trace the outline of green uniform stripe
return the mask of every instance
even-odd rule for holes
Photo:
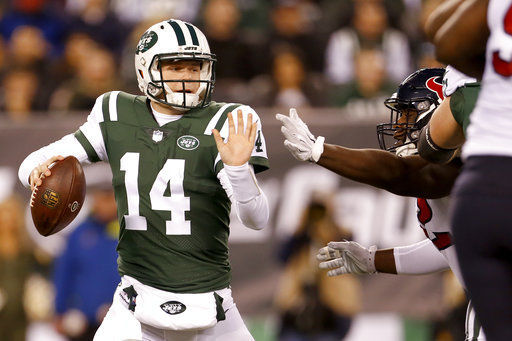
[[[75,137],[82,146],[86,152],[89,160],[92,162],[96,162],[100,161],[100,159],[97,154],[93,147],[81,130],[77,130],[74,134]]]
[[[111,93],[106,93],[103,98],[102,105],[102,110],[105,123],[110,121],[109,102]]]
[[[225,109],[223,113],[217,122],[215,129],[216,129],[220,132],[227,119],[227,116],[229,112],[233,112],[233,111],[235,108],[240,106],[240,104],[236,104],[229,106]]]
[[[199,46],[199,43],[197,35],[193,26],[187,23],[185,23],[185,24],[189,31],[191,36],[193,45]]]
[[[459,125],[463,127],[464,134],[466,134],[466,130],[470,122],[470,115],[475,107],[478,96],[480,89],[480,83],[469,83],[464,86],[457,89],[450,97],[450,109],[455,120]]]
[[[173,21],[169,21],[167,22],[171,25],[175,32],[179,46],[187,44],[186,43],[185,39],[184,34],[180,26],[177,22]]]

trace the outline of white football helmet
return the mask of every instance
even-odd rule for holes
[[[215,55],[211,54],[208,42],[204,34],[192,24],[178,20],[171,19],[167,21],[162,21],[150,27],[140,38],[135,54],[135,66],[139,88],[143,93],[153,100],[165,104],[182,111],[205,106],[210,103],[211,97],[215,82],[215,67],[216,59]],[[163,79],[160,62],[164,60],[196,60],[201,62],[200,80],[189,80]],[[196,93],[185,93],[185,86],[186,82],[199,82],[200,86]],[[169,86],[170,82],[181,83],[183,88],[183,92],[173,92]]]

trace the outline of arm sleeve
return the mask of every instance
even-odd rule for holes
[[[246,164],[239,166],[229,166],[225,165],[223,169],[218,173],[218,178],[233,204],[237,215],[241,222],[247,227],[258,230],[263,229],[267,224],[269,217],[269,210],[268,201],[264,193],[258,185],[252,165]]]
[[[37,150],[28,155],[21,164],[19,168],[18,175],[19,179],[24,186],[29,187],[28,181],[30,174],[35,167],[52,157],[57,155],[68,156],[73,155],[83,164],[94,162],[107,159],[104,142],[99,123],[103,121],[102,104],[103,95],[97,99],[96,103],[88,117],[86,122],[73,134],[68,134],[59,140]]]
[[[449,269],[449,265],[444,257],[429,239],[426,239],[411,245],[394,248],[394,255],[397,273],[398,274],[415,275],[426,274]]]

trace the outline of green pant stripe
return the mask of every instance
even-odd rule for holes
[[[178,41],[178,45],[185,45],[186,43],[185,39],[184,34],[180,26],[177,22],[173,21],[168,21],[168,22],[172,27],[173,28],[176,35],[177,41]]]
[[[193,45],[199,46],[199,43],[197,35],[193,26],[187,23],[185,23],[186,27],[187,27],[189,32],[191,36]]]
[[[96,162],[100,161],[100,159],[93,147],[89,141],[85,136],[81,130],[77,130],[74,134],[75,137],[82,146],[86,152],[89,160],[92,162]]]

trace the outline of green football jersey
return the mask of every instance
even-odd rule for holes
[[[466,129],[469,124],[470,120],[470,115],[475,107],[479,92],[480,92],[480,85],[479,81],[474,83],[468,83],[463,86],[459,87],[450,97],[450,108],[453,116],[457,123],[463,127],[464,135],[466,135]]]
[[[223,137],[227,136],[227,112],[243,108],[246,123],[248,111],[253,113],[253,121],[258,120],[257,138],[250,161],[256,172],[269,168],[260,120],[251,108],[239,104],[213,103],[204,108],[190,110],[179,119],[168,123],[160,127],[154,118],[147,97],[132,95],[117,91],[103,95],[101,106],[103,121],[99,122],[102,141],[90,141],[92,135],[82,128],[76,132],[75,136],[87,152],[89,158],[92,162],[107,158],[111,168],[121,230],[117,250],[119,254],[118,265],[120,274],[132,276],[144,284],[163,290],[180,293],[195,293],[211,291],[227,287],[230,282],[230,267],[228,255],[229,218],[231,203],[217,176],[223,166],[211,130],[217,128]],[[106,155],[101,158],[100,148]]]

